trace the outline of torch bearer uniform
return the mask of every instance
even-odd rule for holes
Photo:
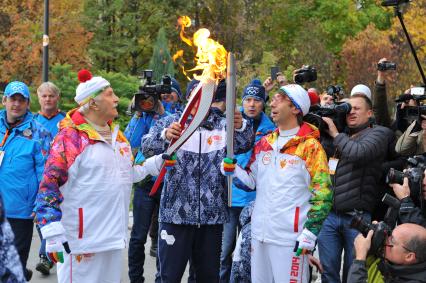
[[[141,165],[133,165],[133,159],[130,146],[123,134],[119,131],[118,126],[110,123],[110,140],[106,139],[84,117],[79,111],[71,110],[60,124],[60,130],[53,143],[36,200],[36,220],[41,227],[42,237],[47,239],[53,235],[62,234],[68,242],[72,254],[64,254],[64,263],[58,265],[58,282],[120,282],[122,254],[127,242],[127,234],[128,212],[132,183],[139,181],[148,175],[157,175],[162,161],[160,156],[155,156],[147,160]]]
[[[261,139],[255,146],[246,171],[240,167],[236,167],[234,181],[238,188],[252,189],[256,188],[257,192],[251,223],[252,235],[252,249],[251,264],[252,282],[307,282],[309,270],[306,255],[296,256],[294,250],[297,239],[304,229],[318,236],[321,226],[331,207],[332,199],[332,194],[329,189],[330,183],[326,155],[318,140],[320,132],[315,127],[304,122],[300,127],[286,131],[277,130]]]

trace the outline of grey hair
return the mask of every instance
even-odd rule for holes
[[[60,95],[60,91],[58,87],[54,84],[51,82],[44,82],[38,87],[37,92],[37,94],[40,95],[43,90],[45,90],[54,94],[58,96]]]
[[[406,246],[406,248],[415,253],[416,257],[418,263],[422,263],[426,261],[426,241],[424,237],[421,237],[417,235],[414,235],[411,239],[407,241]]]
[[[78,108],[78,111],[84,115],[84,114],[88,114],[88,113],[90,109],[90,99],[89,102],[86,103]],[[99,101],[99,96],[95,96],[94,98],[90,98],[92,99],[96,102]]]

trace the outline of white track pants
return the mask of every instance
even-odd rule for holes
[[[308,283],[309,273],[309,268],[308,257],[305,255],[295,256],[294,247],[281,246],[267,243],[263,243],[252,238],[251,270],[252,283]]]
[[[86,282],[101,283],[119,283],[121,279],[122,270],[123,250],[116,250],[96,253],[85,255],[72,255],[64,254],[64,264],[58,263],[57,266],[58,283],[82,283]]]

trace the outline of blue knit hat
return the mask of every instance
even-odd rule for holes
[[[173,78],[171,78],[171,90],[177,93],[178,96],[181,101],[182,98],[182,94],[180,86],[177,80]]]
[[[253,79],[244,89],[244,90],[242,98],[243,101],[247,98],[251,97],[261,101],[265,103],[266,102],[267,102],[269,98],[266,94],[265,89],[259,79]]]
[[[24,83],[19,81],[12,81],[14,82],[10,82],[6,87],[4,92],[4,96],[9,97],[13,96],[15,94],[20,94],[25,98],[29,100],[30,100],[30,94],[28,86]]]
[[[194,79],[190,81],[187,86],[185,97],[188,101],[189,97],[194,89],[197,87],[200,82],[199,80]]]

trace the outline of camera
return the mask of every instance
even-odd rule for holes
[[[342,86],[338,85],[331,85],[327,87],[326,91],[328,95],[332,96],[334,101],[337,101],[339,98],[344,96],[344,91]]]
[[[156,84],[153,80],[153,70],[144,70],[141,78],[146,81],[143,85],[139,86],[138,92],[134,94],[135,97],[133,110],[144,112],[153,112],[157,103],[158,103],[161,94],[166,93],[171,93],[171,77],[168,75],[164,75],[160,84]]]
[[[304,121],[314,125],[318,128],[321,134],[327,134],[326,130],[328,130],[328,125],[323,121],[322,117],[328,117],[332,119],[337,128],[339,132],[342,132],[346,126],[346,115],[349,114],[352,108],[349,103],[339,103],[341,104],[336,104],[325,106],[321,106],[317,105],[311,106],[309,113],[304,117]]]
[[[367,237],[368,232],[373,229],[373,236],[372,236],[370,249],[368,253],[382,258],[384,255],[384,247],[388,236],[392,235],[392,231],[396,224],[397,220],[400,206],[400,201],[394,197],[386,193],[382,199],[382,202],[388,205],[388,209],[383,221],[376,223],[368,223],[362,218],[362,214],[356,211],[351,221],[350,227],[355,229],[359,231],[364,237]]]
[[[421,102],[426,99],[425,91],[425,87],[415,87],[410,89],[410,94],[402,94],[394,101],[399,104],[397,104],[397,115],[400,119],[404,120],[409,124],[417,120],[420,124],[422,119],[421,115],[426,115],[426,105],[421,105]],[[415,100],[417,105],[418,106],[406,106],[401,110],[401,103],[410,100]]]
[[[393,168],[390,169],[386,177],[387,184],[397,183],[403,185],[403,180],[406,176],[408,178],[410,191],[410,195],[414,203],[423,209],[424,202],[422,194],[423,181],[424,175],[424,171],[426,168],[426,159],[425,155],[417,155],[407,159],[407,169],[403,172],[397,170]]]
[[[386,7],[391,6],[396,6],[410,2],[412,0],[386,0],[382,1],[381,5]]]
[[[396,70],[396,63],[389,61],[382,61],[384,62],[379,62],[377,65],[377,70],[382,71],[392,70]]]
[[[311,82],[317,80],[317,72],[315,68],[316,67],[311,66],[307,65],[309,66],[303,66],[302,68],[295,71],[294,81],[298,84],[302,84],[306,82]]]

